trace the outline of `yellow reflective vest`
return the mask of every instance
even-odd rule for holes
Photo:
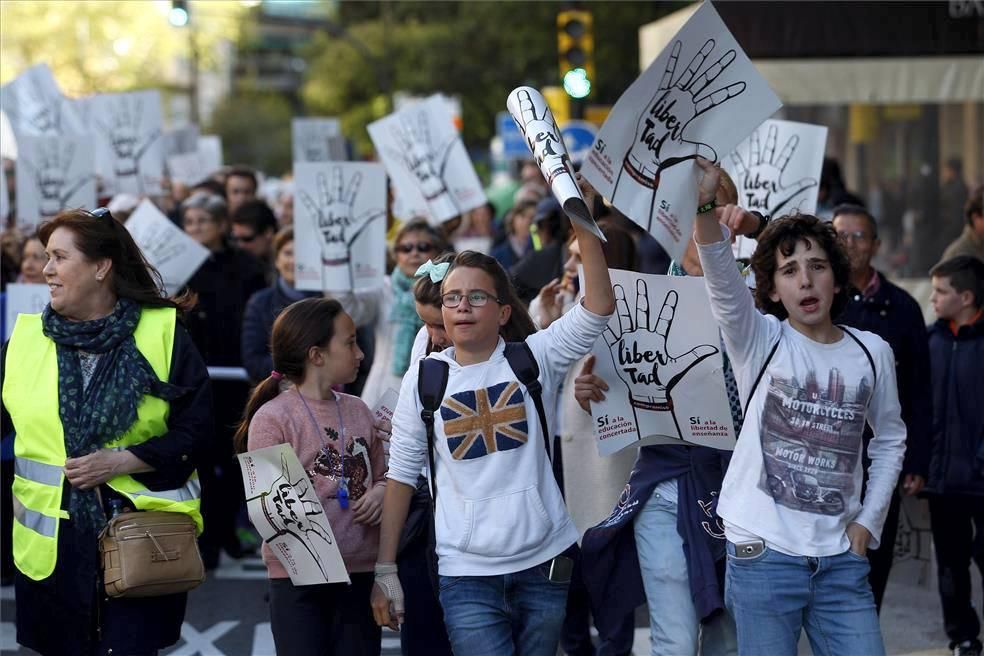
[[[20,314],[7,348],[2,398],[16,431],[15,448],[13,555],[17,568],[32,580],[42,580],[51,575],[56,565],[59,519],[70,519],[62,507],[66,453],[63,428],[59,414],[56,344],[42,333],[41,314]],[[196,471],[180,489],[152,491],[129,475],[116,476],[107,482],[110,487],[130,500],[137,510],[155,510],[186,513],[195,519],[200,534],[203,527],[200,509],[200,486]],[[173,308],[144,308],[134,335],[136,345],[161,380],[168,381],[174,339],[176,312]],[[105,446],[120,449],[141,443],[166,432],[170,404],[160,398],[145,395],[138,407],[136,422],[121,438]]]

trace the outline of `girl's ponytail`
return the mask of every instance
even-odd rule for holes
[[[280,392],[280,380],[271,375],[266,378],[254,388],[246,404],[243,417],[237,429],[233,439],[234,446],[236,453],[244,453],[247,449],[248,431],[249,425],[253,417],[262,405],[275,398]]]

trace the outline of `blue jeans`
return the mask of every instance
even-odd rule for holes
[[[677,504],[655,491],[644,507],[637,515],[634,522],[635,541],[650,615],[651,656],[696,656],[699,652],[704,656],[732,656],[738,653],[734,620],[725,612],[702,626],[693,603],[683,542],[677,528]]]
[[[868,656],[883,656],[885,652],[873,595],[868,581],[869,565],[867,558],[849,551],[828,557],[791,556],[767,548],[759,555],[745,559],[735,558],[735,546],[729,542],[725,597],[737,625],[739,650],[742,656],[795,656],[801,631],[804,626],[815,656],[838,656],[844,654],[864,654]]]
[[[510,574],[487,576],[440,577],[440,600],[443,607],[448,633],[455,656],[556,656],[565,614],[568,583],[556,583],[548,580],[549,562],[526,570]]]

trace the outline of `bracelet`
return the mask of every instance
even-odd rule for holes
[[[769,224],[771,219],[767,216],[761,213],[753,211],[751,213],[759,219],[759,225],[756,230],[745,236],[748,238],[753,239],[757,239]]]
[[[374,567],[374,571],[375,575],[382,575],[393,574],[397,573],[398,569],[396,563],[392,562],[385,563],[381,563],[377,562]]]
[[[712,198],[711,200],[697,208],[697,214],[703,214],[709,212],[717,207],[716,200]]]

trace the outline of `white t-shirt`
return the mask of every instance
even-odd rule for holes
[[[719,323],[744,404],[772,348],[779,343],[754,393],[722,487],[718,508],[730,542],[741,542],[761,538],[772,548],[793,555],[827,556],[845,552],[850,546],[845,527],[853,521],[865,526],[873,536],[870,547],[876,549],[904,456],[906,431],[900,415],[893,353],[888,343],[873,333],[850,329],[872,355],[875,373],[861,346],[848,334],[832,345],[813,341],[776,317],[759,313],[734,263],[728,234],[723,241],[698,246],[713,314]],[[867,449],[871,461],[866,499],[862,506],[862,436],[866,420],[875,434]]]
[[[447,576],[497,575],[517,572],[550,560],[579,539],[551,470],[535,406],[516,379],[504,355],[505,343],[501,340],[488,361],[462,367],[455,361],[453,348],[427,356],[448,362],[449,374],[444,400],[435,417],[435,476],[437,487],[436,532],[440,574]],[[539,366],[543,400],[549,426],[553,425],[557,394],[569,366],[588,352],[608,323],[608,317],[595,315],[579,305],[543,331],[533,334],[526,340]],[[421,406],[417,391],[418,367],[412,367],[405,376],[393,421],[388,478],[413,486],[427,459],[426,429],[420,417]]]

